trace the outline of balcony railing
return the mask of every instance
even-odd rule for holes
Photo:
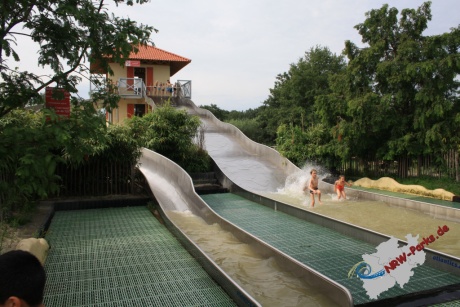
[[[151,86],[146,86],[142,78],[119,78],[118,85],[118,93],[121,97],[128,98],[143,98],[147,96],[157,96],[176,97],[191,98],[191,80],[179,80],[173,85],[167,85],[166,83],[156,82],[156,84]]]
[[[191,99],[191,80],[178,80],[177,82],[180,86],[181,95],[182,97]]]
[[[173,84],[162,82],[157,81],[154,85],[146,87],[148,96],[161,97],[176,97],[191,98],[191,81],[180,80]]]
[[[123,97],[128,98],[142,98],[146,96],[146,87],[142,79],[138,78],[120,78],[118,82],[118,94]]]

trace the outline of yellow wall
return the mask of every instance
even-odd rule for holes
[[[168,65],[145,65],[143,64],[139,67],[143,67],[145,68],[149,67],[153,67],[154,83],[158,81],[161,82],[165,82],[170,79],[170,66]],[[119,78],[126,78],[127,76],[127,68],[120,65],[119,64],[111,63],[110,66],[114,73],[114,75],[109,77],[112,81],[117,82],[118,82]]]
[[[111,76],[109,74],[108,78],[112,80],[114,82],[118,82],[119,78],[126,78],[127,74],[127,72],[126,67],[122,67],[121,65],[113,63],[109,64],[115,75]]]
[[[169,65],[153,65],[154,82],[158,82],[157,81],[161,82],[165,82],[168,80],[170,80],[170,69]]]
[[[127,99],[121,98],[118,104],[118,108],[114,109],[112,112],[112,119],[111,123],[116,124],[123,124],[126,119],[128,118],[127,113],[128,107],[127,109],[128,104],[145,104],[145,109],[147,114],[149,111],[149,105],[142,99]]]
[[[143,99],[127,99],[121,98],[118,104],[118,108],[117,108],[112,111],[112,118],[111,122],[114,124],[123,124],[123,123],[127,117],[127,104],[146,104],[146,112],[148,112],[148,106]],[[141,67],[153,67],[153,72],[154,78],[153,83],[160,82],[165,82],[170,79],[170,65],[141,65]],[[117,83],[120,78],[127,78],[127,68],[115,63],[111,63],[110,66],[114,73],[114,76],[108,76],[113,82]]]
[[[123,124],[123,122],[127,117],[127,106],[128,102],[133,103],[132,99],[120,99],[117,110],[118,115],[117,122],[115,122],[115,118],[113,122],[113,123],[119,123]]]

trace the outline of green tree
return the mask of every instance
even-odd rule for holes
[[[332,161],[330,155],[331,150],[324,144],[324,140],[328,138],[328,128],[321,124],[309,126],[305,129],[303,129],[299,126],[282,124],[277,129],[276,147],[278,151],[292,162],[300,167],[304,165],[306,161],[322,165],[326,167],[334,167],[333,159]]]
[[[278,75],[276,79],[274,88],[270,90],[270,97],[264,102],[264,106],[259,113],[259,120],[266,125],[263,128],[274,140],[278,126],[282,124],[291,124],[300,126],[303,131],[309,125],[313,125],[319,122],[315,115],[315,98],[319,95],[327,94],[330,92],[329,85],[329,76],[336,74],[344,70],[345,64],[343,57],[335,55],[326,47],[315,46],[305,53],[304,57],[299,59],[297,63],[291,65],[289,71]]]
[[[210,105],[200,105],[199,107],[207,110],[211,112],[215,117],[221,121],[225,121],[227,117],[230,112],[226,110],[219,108],[216,104],[212,104]]]
[[[59,118],[53,111],[45,110],[38,112],[20,109],[13,110],[0,119],[0,180],[0,221],[4,212],[8,212],[14,209],[20,210],[22,206],[26,206],[30,201],[58,194],[60,188],[59,177],[55,175],[55,170],[58,163],[64,163],[77,165],[83,163],[86,158],[95,155],[104,150],[106,146],[105,119],[98,115],[92,103],[73,99],[72,103],[74,106],[70,118]]]
[[[109,14],[107,7],[103,0],[96,1],[86,0],[38,0],[34,1],[20,0],[7,0],[0,2],[0,118],[17,108],[23,108],[30,100],[39,99],[39,93],[46,87],[51,85],[61,87],[72,93],[77,92],[76,85],[82,81],[80,76],[89,73],[89,68],[84,64],[89,60],[111,73],[108,64],[108,60],[123,64],[130,52],[139,44],[143,44],[147,42],[154,28],[146,25],[139,25],[134,21]],[[45,76],[27,71],[22,71],[12,68],[13,62],[20,62],[17,50],[26,46],[16,45],[18,36],[29,38],[29,43],[36,45],[38,50],[37,66],[50,69],[52,74]],[[114,91],[101,90],[94,93],[92,98],[94,102],[103,102],[104,106],[108,108],[115,107],[118,101],[118,97]],[[121,5],[126,1],[120,0],[115,0],[116,5]],[[133,0],[127,0],[126,5],[133,5]],[[136,0],[140,4],[149,2],[145,0]]]
[[[128,120],[127,124],[130,128],[132,137],[138,141],[138,146],[148,148],[165,156],[177,163],[187,171],[189,172],[208,171],[210,167],[210,159],[205,151],[197,145],[194,141],[201,123],[197,116],[191,116],[184,110],[179,110],[174,108],[168,104],[158,108],[142,117],[134,117]]]
[[[227,121],[234,120],[241,120],[252,119],[256,119],[259,114],[260,108],[261,107],[254,109],[250,108],[246,110],[240,111],[234,110],[230,111],[228,115],[227,116]]]
[[[25,111],[23,107],[43,103],[42,91],[49,86],[56,86],[73,93],[77,92],[76,87],[89,72],[88,61],[112,74],[107,61],[123,64],[129,53],[136,50],[136,46],[148,42],[151,33],[156,30],[150,26],[139,24],[127,18],[120,18],[110,14],[104,1],[76,0],[52,0],[19,1],[8,0],[0,2],[0,180],[0,220],[3,211],[8,210],[19,204],[38,198],[44,198],[59,191],[59,180],[54,171],[58,162],[65,161],[76,164],[83,163],[85,157],[92,156],[106,149],[105,122],[96,109],[96,105],[110,109],[117,105],[119,97],[113,89],[113,85],[107,84],[108,88],[96,81],[95,88],[100,89],[92,93],[91,99],[84,100],[73,97],[71,101],[72,109],[70,119],[58,118],[53,111],[44,109],[37,113]],[[36,47],[37,51],[37,66],[52,73],[36,73],[14,67],[14,62],[20,62],[18,49]],[[117,5],[134,5],[132,0],[114,0]],[[19,37],[28,39],[28,45],[17,44]],[[143,4],[146,0],[137,0],[136,3]]]
[[[255,118],[251,118],[253,119],[231,119],[227,121],[228,123],[233,125],[236,127],[244,134],[249,138],[254,141],[260,143],[264,143],[264,138],[263,140],[264,132],[260,126],[260,125],[259,121]]]
[[[459,142],[459,116],[458,75],[460,71],[460,27],[452,28],[450,32],[439,35],[423,36],[431,16],[430,2],[426,2],[417,9],[403,9],[398,19],[398,9],[386,6],[366,13],[366,20],[355,27],[359,32],[366,47],[360,48],[350,41],[346,42],[344,52],[349,61],[346,73],[334,77],[332,84],[334,90],[333,94],[318,98],[321,119],[331,127],[331,134],[340,139],[348,150],[342,152],[343,158],[352,155],[365,159],[394,159],[405,156],[417,156],[425,154],[438,154],[448,149],[457,147]]]

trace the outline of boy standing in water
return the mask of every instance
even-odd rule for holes
[[[351,184],[345,181],[345,177],[344,175],[340,175],[338,180],[335,182],[334,189],[335,190],[337,194],[338,200],[342,197],[344,198],[342,199],[346,199],[346,196],[344,188],[346,186],[344,185],[351,186]]]
[[[315,201],[315,196],[313,195],[317,194],[319,203],[322,204],[321,199],[321,192],[318,188],[318,181],[317,172],[314,168],[310,171],[311,177],[309,181],[308,180],[308,185],[306,185],[303,189],[304,192],[308,189],[310,193],[311,202],[311,206],[314,207]]]

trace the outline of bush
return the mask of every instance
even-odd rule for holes
[[[210,167],[210,159],[205,151],[196,145],[193,141],[198,132],[201,123],[198,117],[187,114],[185,110],[178,110],[167,104],[158,108],[142,117],[134,117],[128,120],[127,124],[130,129],[132,137],[138,142],[138,146],[145,147],[165,156],[178,164],[188,172],[195,172],[208,171]]]
[[[195,145],[190,148],[188,154],[188,158],[186,162],[182,167],[189,173],[194,173],[207,172],[212,171],[212,166],[211,159],[207,152],[203,149]]]
[[[233,125],[236,127],[248,137],[252,140],[259,143],[263,143],[262,142],[261,136],[263,135],[263,131],[258,122],[255,118],[251,118],[253,119],[234,119],[228,120],[228,123]]]

